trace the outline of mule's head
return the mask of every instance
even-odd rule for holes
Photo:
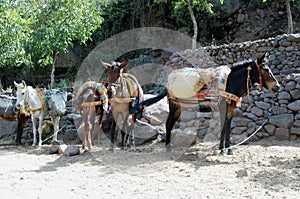
[[[265,64],[265,59],[267,58],[268,54],[269,53],[265,53],[262,57],[258,58],[256,63],[259,71],[259,74],[261,81],[259,79],[258,83],[259,81],[261,85],[262,86],[266,88],[273,93],[278,93],[280,89],[280,85],[278,82],[278,81],[273,74],[269,66]]]
[[[102,62],[102,64],[107,70],[107,81],[109,84],[118,83],[119,83],[121,75],[122,75],[123,68],[128,65],[128,60],[126,60],[122,62],[112,62],[112,64],[107,64],[109,63]]]
[[[16,94],[17,96],[17,100],[15,106],[16,109],[19,110],[24,106],[26,96],[27,88],[26,84],[24,80],[23,79],[21,83],[16,83],[14,80],[14,85],[16,86],[17,90]]]

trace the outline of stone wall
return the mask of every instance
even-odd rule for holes
[[[260,139],[265,137],[274,136],[280,139],[289,139],[294,140],[300,137],[300,34],[292,34],[290,35],[280,35],[274,38],[247,42],[243,43],[237,43],[219,46],[207,47],[194,50],[187,50],[181,53],[178,53],[171,58],[164,70],[159,72],[160,74],[159,83],[165,84],[165,78],[168,73],[176,68],[191,67],[199,67],[203,68],[214,67],[221,65],[229,65],[247,59],[259,57],[266,51],[270,52],[269,61],[269,65],[282,87],[281,91],[276,96],[265,89],[261,92],[255,89],[250,92],[250,96],[244,96],[241,108],[236,108],[232,124],[232,143],[237,143],[252,134],[263,122],[270,113],[273,113],[268,122],[264,127],[253,139]],[[195,113],[195,109],[185,109],[181,117],[181,121],[173,131],[173,133],[185,133],[190,132],[197,128],[198,138],[206,140],[217,140],[220,134],[220,126],[218,117],[218,113],[207,113],[201,112]]]

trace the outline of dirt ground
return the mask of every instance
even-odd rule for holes
[[[49,145],[41,148],[9,146],[0,146],[0,198],[98,198],[177,198],[286,198],[299,198],[300,190],[300,141],[280,141],[269,139],[264,141],[254,142],[236,148],[232,156],[224,156],[217,154],[215,150],[217,143],[202,143],[190,148],[175,149],[170,153],[166,153],[162,143],[156,143],[148,144],[138,148],[137,151],[116,149],[114,153],[109,152],[107,148],[94,147],[92,151],[76,156],[71,157],[56,155],[50,155],[48,151]]]

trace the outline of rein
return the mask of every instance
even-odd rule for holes
[[[264,121],[259,127],[259,128],[254,131],[251,135],[244,140],[239,143],[236,144],[232,146],[225,148],[224,149],[224,150],[228,150],[234,148],[235,148],[240,145],[244,143],[250,139],[257,133],[258,133],[258,132],[268,121],[273,114],[274,113],[269,113],[267,117]]]

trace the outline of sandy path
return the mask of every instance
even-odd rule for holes
[[[162,147],[160,143],[141,147],[137,152],[117,150],[113,153],[99,147],[95,147],[92,152],[70,157],[48,154],[46,145],[39,149],[28,147],[16,147],[0,146],[0,198],[125,198],[230,198],[299,198],[300,194],[300,141],[283,141],[267,140],[239,147],[233,156],[213,155],[214,143],[199,144],[186,151],[177,149],[168,155]],[[247,176],[242,176],[242,172],[247,172]]]

